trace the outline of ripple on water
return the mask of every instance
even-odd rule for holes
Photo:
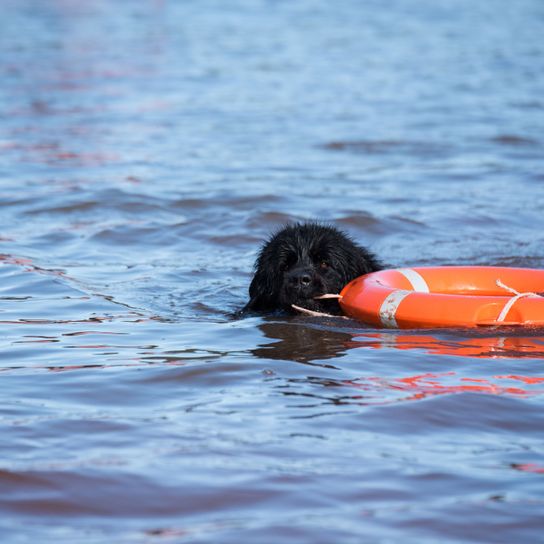
[[[286,222],[314,219],[336,224],[393,266],[483,264],[542,267],[542,136],[538,116],[542,110],[542,0],[494,3],[478,1],[395,3],[327,2],[171,2],[48,2],[2,1],[0,190],[0,436],[0,532],[3,544],[30,542],[85,543],[156,541],[344,543],[375,542],[538,542],[543,532],[542,454],[544,334],[542,330],[414,331],[376,330],[350,320],[271,316],[231,317],[245,302],[254,258],[263,239]]]

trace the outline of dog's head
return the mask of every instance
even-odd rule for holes
[[[311,310],[332,313],[340,313],[340,309],[336,300],[316,300],[316,297],[326,293],[338,293],[352,279],[380,268],[378,261],[370,252],[354,243],[349,237],[334,227],[313,223],[289,225],[273,235],[262,247],[255,265],[255,274],[249,288],[250,300],[244,309],[251,311],[267,311],[282,310],[292,312],[292,304]]]

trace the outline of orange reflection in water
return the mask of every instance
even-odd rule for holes
[[[526,382],[527,377],[495,376],[489,378],[472,378],[460,376],[455,372],[444,372],[442,373],[426,373],[418,375],[387,379],[383,377],[366,377],[353,380],[344,380],[344,384],[366,391],[373,390],[377,388],[384,388],[400,392],[404,392],[408,395],[402,397],[402,401],[413,400],[419,400],[434,396],[461,393],[473,393],[495,395],[505,395],[521,397],[540,395],[544,393],[544,388],[523,387],[506,383],[510,380],[522,378],[521,382]],[[544,382],[544,378],[539,379],[531,384]]]
[[[537,474],[543,474],[544,476],[544,466],[536,464],[537,463],[526,463],[522,464],[514,464],[510,465],[516,470],[520,470],[519,471]]]
[[[363,333],[354,335],[349,347],[393,348],[403,350],[420,349],[430,354],[448,355],[464,357],[491,358],[544,358],[544,330],[542,335],[512,336],[469,336],[471,337],[423,334]]]
[[[421,350],[428,354],[454,356],[466,358],[497,359],[544,359],[544,337],[539,330],[527,331],[528,336],[472,336],[468,337],[458,336],[453,333],[437,335],[428,334],[364,333],[355,334],[348,347],[355,348]],[[503,374],[486,377],[476,377],[462,376],[453,370],[446,372],[432,372],[397,378],[369,377],[345,382],[350,385],[362,389],[368,389],[379,385],[388,389],[407,392],[409,396],[403,400],[416,400],[435,395],[462,393],[467,392],[496,395],[531,396],[544,394],[544,377],[515,374]]]

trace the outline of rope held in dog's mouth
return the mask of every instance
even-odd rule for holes
[[[319,312],[311,310],[292,304],[291,307],[297,311],[303,314],[315,317],[346,317],[344,316],[337,316],[323,312]],[[317,300],[328,299],[334,299],[341,300],[342,296],[338,294],[324,294],[313,298]]]
[[[292,304],[291,307],[300,313],[311,316],[316,317],[336,317],[332,315],[327,313],[314,311]]]

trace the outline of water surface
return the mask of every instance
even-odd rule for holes
[[[200,542],[539,542],[544,528],[544,333],[540,330],[382,331],[348,320],[300,317],[230,317],[245,301],[252,266],[260,241],[288,221],[320,219],[343,228],[393,266],[476,264],[543,267],[544,65],[544,4],[538,0],[342,2],[240,0],[225,2],[3,0],[0,27],[0,411],[0,532],[5,543]]]

